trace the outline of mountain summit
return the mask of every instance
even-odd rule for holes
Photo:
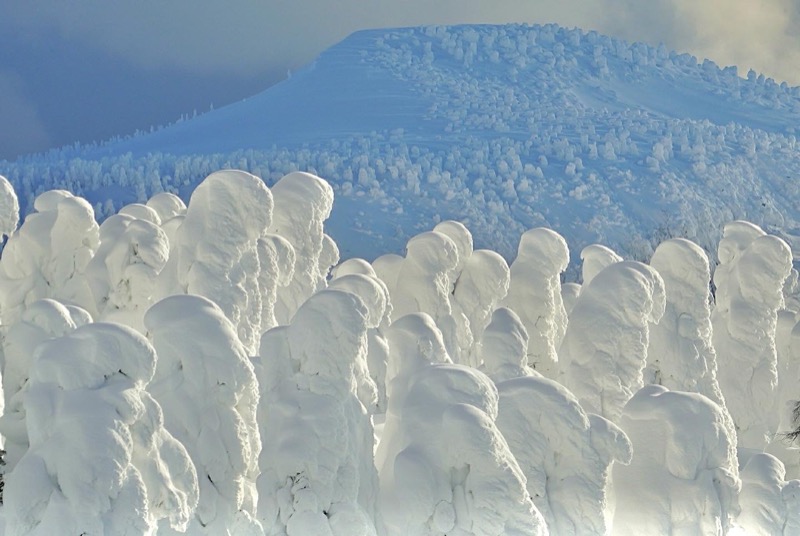
[[[411,236],[443,219],[460,219],[472,230],[478,247],[489,246],[512,258],[521,232],[531,227],[550,226],[566,237],[573,252],[592,242],[603,242],[632,257],[648,258],[653,245],[670,236],[687,236],[710,250],[718,241],[723,222],[745,218],[787,238],[799,233],[800,211],[800,157],[795,129],[800,123],[800,90],[750,72],[743,79],[733,67],[723,69],[688,55],[559,26],[506,25],[439,27],[361,31],[332,47],[287,80],[252,98],[149,133],[90,147],[71,147],[0,166],[19,192],[24,210],[41,190],[63,186],[92,200],[101,217],[126,203],[143,200],[163,189],[187,196],[203,177],[222,166],[247,169],[270,183],[291,170],[310,170],[333,183],[337,201],[328,227],[345,256],[374,256],[378,243],[381,250],[400,249]]]

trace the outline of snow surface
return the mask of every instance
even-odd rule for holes
[[[796,424],[800,290],[789,244],[798,233],[797,142],[800,91],[664,50],[555,26],[510,25],[368,31],[353,35],[287,82],[247,101],[147,135],[0,163],[0,232],[8,236],[0,257],[0,339],[4,406],[0,429],[7,450],[2,533],[193,534],[500,536],[506,534],[793,534],[798,532],[798,450],[783,438]]]

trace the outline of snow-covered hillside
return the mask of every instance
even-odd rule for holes
[[[469,225],[478,247],[490,246],[511,261],[519,235],[530,227],[547,226],[560,230],[575,253],[592,242],[602,242],[629,256],[645,260],[659,241],[672,236],[688,236],[713,253],[724,222],[744,218],[786,238],[800,233],[800,156],[795,130],[800,123],[800,90],[751,73],[741,78],[734,68],[719,69],[714,63],[640,44],[631,44],[592,32],[549,26],[510,25],[441,27],[363,31],[349,37],[283,83],[242,102],[145,134],[92,147],[70,147],[15,162],[0,162],[0,170],[20,193],[22,209],[28,212],[37,193],[60,186],[87,198],[102,219],[129,202],[142,201],[161,191],[177,192],[186,200],[199,181],[218,168],[245,168],[271,184],[289,171],[309,170],[329,179],[337,198],[328,228],[344,255],[372,258],[381,251],[401,253],[408,238],[443,219],[454,218]]]

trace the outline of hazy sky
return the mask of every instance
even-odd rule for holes
[[[750,67],[775,78],[800,85],[800,0],[440,0],[436,2],[415,0],[185,0],[0,0],[0,159],[74,142],[98,140],[173,121],[182,114],[217,107],[259,92],[285,76],[288,68],[295,68],[313,59],[319,52],[357,29],[437,23],[551,22],[597,30],[631,40],[643,40],[712,59],[722,65],[737,64],[743,76]]]

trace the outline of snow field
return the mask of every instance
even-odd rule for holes
[[[582,250],[584,283],[561,284],[570,259],[566,240],[553,230],[538,227],[523,233],[512,264],[494,251],[473,248],[472,235],[462,223],[447,220],[409,240],[406,254],[339,261],[339,250],[324,228],[333,206],[333,190],[323,179],[308,173],[287,174],[271,188],[249,172],[230,170],[213,173],[197,188],[186,206],[169,193],[124,208],[98,226],[89,203],[64,191],[47,192],[35,199],[36,210],[19,225],[15,192],[0,180],[0,221],[8,221],[8,241],[0,257],[3,412],[0,427],[7,453],[3,513],[8,534],[86,533],[304,536],[692,534],[791,534],[797,529],[800,481],[785,479],[797,466],[797,451],[780,439],[794,424],[787,414],[797,373],[797,278],[787,244],[752,224],[738,220],[726,226],[713,276],[707,253],[687,239],[668,239],[657,247],[649,265],[625,259],[600,244]]]

